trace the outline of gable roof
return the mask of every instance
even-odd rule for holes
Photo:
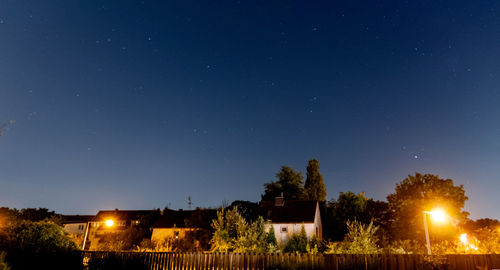
[[[62,224],[81,223],[86,223],[92,220],[95,216],[93,215],[62,215]]]
[[[102,210],[98,212],[96,216],[91,220],[94,221],[104,221],[108,219],[121,220],[126,220],[124,221],[133,220],[138,220],[142,217],[153,213],[157,210],[120,210],[116,209],[114,210]]]
[[[315,218],[316,211],[317,201],[311,200],[286,200],[282,206],[277,206],[274,201],[261,201],[260,204],[264,218],[274,223],[313,223]]]
[[[212,219],[216,217],[216,210],[212,209],[183,210],[178,210],[164,209],[162,215],[150,228],[188,228],[206,228],[210,226]]]

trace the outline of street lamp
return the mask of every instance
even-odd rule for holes
[[[82,246],[82,250],[85,250],[86,243],[88,238],[89,230],[90,227],[92,223],[98,224],[99,223],[103,223],[108,227],[113,227],[114,225],[114,221],[113,219],[109,219],[103,222],[102,221],[98,222],[87,222],[86,232],[85,233],[83,242]]]
[[[106,226],[108,227],[112,227],[114,224],[114,220],[110,219],[109,219],[105,221]]]
[[[427,246],[427,255],[431,255],[430,241],[429,236],[427,221],[427,213],[431,217],[433,221],[437,223],[441,223],[445,222],[446,218],[446,213],[441,209],[434,209],[431,211],[423,211],[423,217],[425,233]]]

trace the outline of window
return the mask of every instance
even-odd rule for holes
[[[78,225],[78,230],[82,231],[84,229],[84,225],[83,224],[79,224],[81,225]]]
[[[281,232],[284,233],[288,232],[287,231],[287,227],[286,226],[282,226],[281,228]]]
[[[175,231],[174,233],[175,239],[178,239],[179,237],[179,231]]]

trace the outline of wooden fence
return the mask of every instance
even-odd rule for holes
[[[457,255],[435,256],[413,255],[357,255],[335,254],[295,254],[281,253],[267,254],[245,253],[180,253],[158,252],[115,252],[84,251],[84,264],[92,260],[97,260],[111,256],[116,256],[121,260],[133,259],[142,261],[151,270],[241,270],[288,269],[303,270],[310,269],[339,270],[343,269],[410,270],[440,269],[457,270],[500,269],[500,255]]]

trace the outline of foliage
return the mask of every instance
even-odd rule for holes
[[[326,228],[325,232],[327,237],[334,241],[341,241],[348,232],[347,223],[350,219],[362,220],[366,209],[368,199],[364,195],[364,193],[356,194],[352,192],[345,192],[347,193],[340,192],[337,200],[332,199],[328,204],[327,214],[325,218]]]
[[[349,231],[344,240],[348,244],[347,247],[346,252],[350,254],[375,254],[381,252],[377,244],[378,239],[376,235],[376,231],[378,230],[378,227],[373,225],[373,220],[367,225],[365,225],[355,220],[356,221],[351,222],[347,222],[347,226]]]
[[[8,208],[6,207],[0,207],[0,227],[3,226],[8,226],[17,221],[17,214],[18,214],[17,210]]]
[[[455,240],[456,241],[454,241],[442,240],[438,241],[431,242],[431,251],[432,255],[440,255],[455,254],[459,253],[458,251],[460,250],[459,241]]]
[[[21,220],[26,220],[35,222],[37,221],[41,221],[47,219],[55,219],[52,221],[59,221],[61,216],[57,214],[53,211],[49,211],[48,209],[44,208],[24,208],[26,209],[21,209],[18,213],[18,218]]]
[[[315,235],[314,234],[308,244],[309,248],[307,249],[307,253],[313,254],[316,253],[323,253],[326,251],[327,247],[327,243],[325,240],[321,239],[320,239]]]
[[[312,200],[322,201],[326,201],[326,197],[327,193],[326,188],[323,181],[323,177],[319,171],[319,162],[317,159],[313,159],[308,162],[306,178],[304,189],[305,195],[307,199]]]
[[[484,254],[500,254],[500,234],[497,228],[494,229],[489,227],[485,227],[475,230],[472,235],[477,241],[478,252]]]
[[[280,172],[276,174],[277,181],[264,184],[266,190],[262,196],[262,200],[272,200],[276,197],[280,197],[282,193],[285,199],[290,200],[297,200],[305,198],[303,183],[302,179],[303,179],[301,172],[296,172],[290,167],[286,166],[282,166]]]
[[[215,252],[227,252],[233,250],[233,242],[237,235],[237,224],[239,217],[241,217],[238,213],[236,208],[229,210],[224,210],[223,208],[217,212],[217,218],[212,221],[212,227],[214,231],[210,244],[212,245],[211,250]]]
[[[324,225],[323,233],[325,238],[334,241],[342,241],[347,233],[348,232],[347,221],[357,219],[359,222],[368,224],[372,221],[379,229],[377,233],[380,240],[385,240],[385,232],[388,231],[392,219],[386,202],[378,201],[365,197],[364,193],[356,194],[352,192],[341,192],[336,200],[334,199],[329,201],[322,217]]]
[[[297,234],[293,234],[286,245],[285,244],[284,251],[287,252],[292,252],[305,253],[307,252],[308,240],[306,232],[304,227],[302,224],[302,226],[299,233]]]
[[[19,270],[30,269],[81,269],[81,254],[72,240],[65,234],[60,226],[50,221],[39,221],[35,222],[27,221],[21,221],[5,229],[7,233],[2,239],[0,245],[0,249],[7,251],[5,259],[13,269]]]
[[[0,270],[10,270],[10,268],[7,263],[5,259],[5,252],[0,252]]]
[[[268,249],[268,244],[269,234],[266,234],[264,227],[265,227],[265,223],[262,217],[257,218],[257,220],[253,222],[248,222],[239,214],[237,206],[233,209],[227,210],[222,209],[217,212],[217,219],[212,220],[212,225],[214,232],[210,242],[212,246],[211,250],[214,252],[228,252],[232,251],[237,252],[266,252]]]
[[[492,228],[490,229],[500,228],[500,221],[495,219],[485,218],[481,219],[479,219],[474,221],[472,220],[467,220],[465,224],[464,223],[464,228],[468,231],[474,231],[483,228]]]
[[[419,241],[411,240],[397,240],[393,242],[386,248],[386,252],[392,254],[424,254],[425,250],[425,246]]]
[[[217,213],[215,209],[206,209],[196,208],[189,216],[189,217],[184,220],[185,227],[200,228],[206,230],[211,230],[211,221],[216,217],[216,213]]]
[[[394,219],[391,226],[391,231],[395,239],[411,239],[421,241],[425,240],[422,222],[423,218],[423,211],[432,209],[436,207],[444,208],[449,216],[451,216],[460,223],[465,222],[468,213],[462,210],[467,199],[462,185],[456,187],[451,179],[442,179],[436,175],[416,173],[414,176],[410,175],[396,186],[395,192],[387,196],[389,207]],[[437,231],[437,226],[434,226],[434,230],[433,237],[451,235],[455,237],[457,233],[452,230],[451,223],[450,226],[441,226],[441,231]]]
[[[205,229],[196,229],[198,230],[188,231],[184,233],[184,237],[180,238],[175,238],[174,236],[166,237],[160,241],[156,241],[150,244],[143,240],[143,242],[140,247],[146,250],[166,252],[194,252],[207,250],[210,238],[210,232]]]
[[[97,257],[91,257],[88,263],[88,270],[113,270],[117,269],[124,270],[146,270],[150,268],[145,264],[143,256],[140,254],[132,253],[120,254],[110,253],[103,256]]]
[[[349,221],[347,222],[348,232],[345,237],[344,241],[340,243],[334,243],[330,244],[327,253],[359,254],[376,254],[381,252],[381,250],[377,244],[378,240],[376,233],[378,227],[373,225],[373,222],[371,222],[367,225],[361,223],[355,220],[354,222]]]
[[[53,211],[49,211],[48,209],[44,208],[25,208],[20,210],[16,209],[12,209],[5,207],[0,207],[0,224],[4,224],[9,225],[17,222],[26,221],[31,221],[33,222],[45,220],[50,220],[55,223],[60,224],[61,220],[61,215],[57,214]]]
[[[370,198],[367,201],[366,207],[362,217],[360,217],[359,221],[366,224],[372,221],[379,229],[377,231],[377,236],[381,242],[381,244],[387,245],[390,239],[389,235],[391,225],[393,220],[392,213],[389,209],[389,205],[387,202],[383,201],[374,200]]]
[[[103,234],[97,239],[96,238],[97,243],[92,243],[91,247],[95,250],[110,251],[119,251],[136,250],[144,239],[150,239],[152,233],[150,229],[153,223],[158,219],[160,215],[160,211],[156,210],[146,215],[139,217],[139,223],[128,227],[124,230],[118,231],[113,231],[107,232]]]
[[[273,226],[270,226],[270,228],[267,234],[266,241],[268,248],[268,252],[274,252],[278,251],[278,247],[277,240],[275,235],[275,231]]]
[[[232,208],[237,207],[240,214],[246,221],[255,221],[259,217],[260,209],[259,204],[254,202],[239,200],[234,201],[230,204],[229,209],[234,209]]]
[[[234,252],[266,252],[267,248],[268,248],[266,239],[267,235],[264,228],[265,224],[263,218],[259,216],[255,222],[247,223],[243,218],[239,220],[238,229],[237,227],[238,235],[234,242]]]

